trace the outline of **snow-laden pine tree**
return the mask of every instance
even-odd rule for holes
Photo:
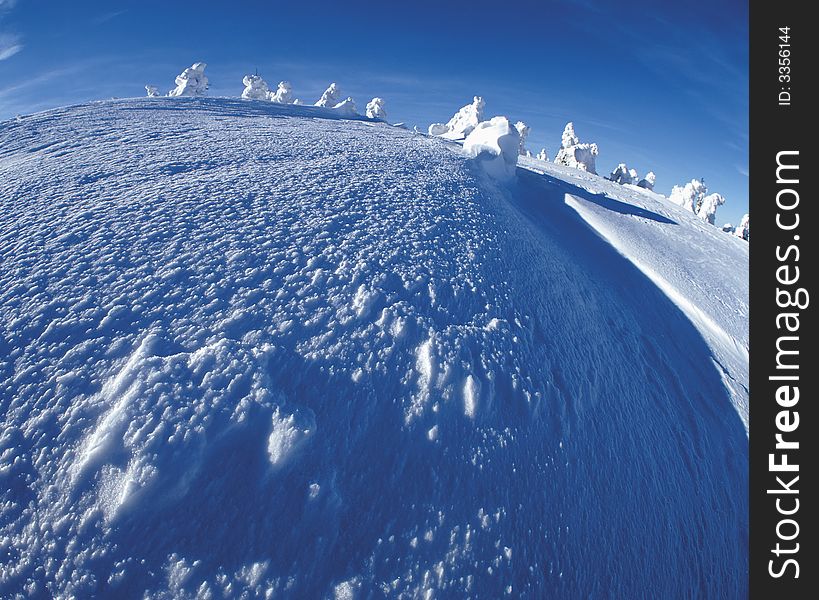
[[[378,119],[386,121],[387,115],[385,108],[385,101],[379,97],[374,97],[366,106],[366,116],[373,119]]]
[[[320,99],[315,104],[315,106],[332,108],[341,102],[341,92],[339,86],[333,81],[323,93]]]
[[[275,92],[271,92],[270,100],[275,103],[284,104],[289,104],[296,103],[292,96],[292,85],[287,81],[280,81]]]
[[[717,193],[713,193],[704,197],[701,202],[699,209],[696,214],[702,220],[714,226],[717,208],[725,203],[724,197]]]
[[[147,93],[147,97],[158,97],[161,95],[157,86],[152,85],[148,84],[150,85],[145,85],[145,89]]]
[[[736,228],[734,232],[735,235],[746,241],[749,241],[749,214],[745,214],[742,218],[740,224]]]
[[[207,65],[202,62],[197,62],[190,67],[185,69],[181,74],[176,77],[175,82],[177,87],[169,92],[168,95],[173,97],[180,96],[202,96],[206,94],[209,84],[208,79],[204,72]]]
[[[242,81],[245,87],[241,95],[242,99],[257,100],[270,100],[270,91],[268,86],[264,79],[259,74],[245,75]]]
[[[655,172],[649,171],[644,178],[640,179],[637,183],[637,186],[643,188],[653,191],[654,186],[656,182],[656,177]]]
[[[519,151],[519,155],[524,156],[531,156],[531,153],[526,149],[525,144],[527,138],[531,128],[522,121],[519,121],[514,124],[520,136]]]
[[[450,139],[464,139],[483,119],[483,115],[485,103],[482,97],[475,96],[472,103],[461,108],[446,124],[434,123],[429,126],[428,133],[431,135],[444,137]]]
[[[561,141],[561,147],[554,160],[555,164],[563,165],[596,174],[595,157],[600,153],[596,143],[580,143],[574,129],[573,123],[569,122],[564,129]]]

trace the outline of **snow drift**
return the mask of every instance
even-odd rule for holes
[[[463,145],[464,152],[469,156],[476,159],[483,169],[493,177],[502,178],[508,178],[514,176],[521,145],[520,129],[516,126],[512,126],[506,117],[498,116],[477,125],[466,138]]]
[[[617,185],[586,172],[520,156],[514,180],[491,179],[450,142],[313,107],[209,98],[148,98],[74,106],[0,123],[0,525],[3,549],[0,596],[184,598],[191,597],[557,597],[747,597],[747,592],[747,325],[747,244],[648,191]],[[519,155],[515,128],[490,123],[480,130],[507,129],[498,156]]]

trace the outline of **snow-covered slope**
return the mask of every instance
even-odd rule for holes
[[[0,595],[103,597],[501,597],[733,597],[747,594],[747,439],[740,413],[748,373],[740,365],[747,344],[745,243],[685,216],[645,191],[607,184],[595,176],[533,161],[511,181],[493,182],[455,144],[321,108],[222,99],[148,98],[71,107],[0,123],[0,495]]]

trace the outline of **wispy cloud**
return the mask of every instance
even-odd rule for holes
[[[95,24],[99,25],[107,22],[127,12],[127,10],[119,10],[102,14],[90,20]]]
[[[10,58],[22,50],[23,46],[18,35],[4,31],[0,28],[0,62]],[[2,21],[5,14],[15,6],[17,0],[0,0],[0,25],[2,25]]]
[[[22,50],[23,45],[19,43],[19,36],[0,33],[0,61],[8,59]]]

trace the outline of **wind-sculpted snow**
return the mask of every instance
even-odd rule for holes
[[[657,285],[577,216],[565,199],[568,192],[643,227],[677,227],[693,241],[705,223],[661,218],[649,209],[589,193],[566,181],[527,171],[504,184],[491,179],[453,143],[327,109],[224,99],[155,98],[89,104],[0,123],[0,484],[1,595],[36,597],[502,597],[735,597],[747,595],[747,438],[708,346],[696,326]],[[711,227],[727,243],[748,245]]]

